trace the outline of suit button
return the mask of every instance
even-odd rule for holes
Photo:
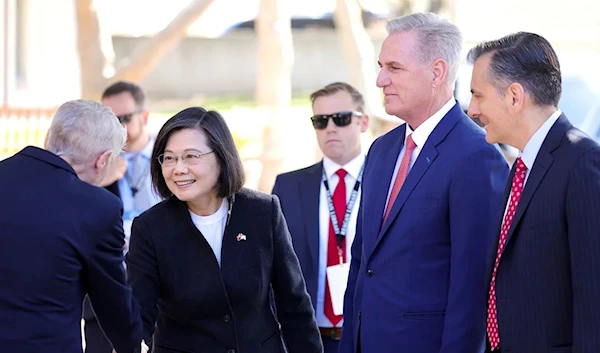
[[[235,350],[234,349],[230,349],[226,352],[231,353],[235,353]]]
[[[358,318],[360,321],[362,313],[359,311],[358,314]]]
[[[224,322],[228,323],[229,321],[230,323],[231,319],[230,315],[225,315],[223,318]]]
[[[374,273],[374,271],[372,270],[367,270],[367,276],[369,277],[373,277]]]

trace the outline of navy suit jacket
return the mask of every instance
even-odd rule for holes
[[[133,221],[130,250],[127,255],[128,279],[141,306],[145,341],[150,342],[154,334],[154,353],[189,352],[288,353],[318,353],[324,351],[297,258],[294,254],[289,233],[276,196],[267,195],[246,188],[235,195],[229,221],[225,228],[222,243],[220,267],[211,247],[192,221],[186,204],[172,196],[140,215]],[[278,316],[273,313],[269,295],[272,291]],[[245,240],[237,239],[239,234],[245,234]]]
[[[405,124],[375,140],[366,159],[356,236],[352,249],[352,260],[344,307],[344,326],[340,348],[340,353],[355,353],[360,340],[363,353],[409,352],[414,353],[473,353],[483,351],[485,334],[486,268],[489,245],[492,240],[492,220],[497,213],[508,173],[507,162],[497,149],[485,141],[484,132],[462,112],[457,103],[445,116],[431,134],[423,147],[394,203],[386,222],[382,225],[384,209],[396,162],[405,140]]]
[[[100,323],[118,353],[133,352],[139,349],[142,333],[139,308],[125,279],[122,250],[124,242],[120,201],[108,191],[88,184],[79,179],[71,166],[58,156],[36,147],[27,147],[16,155],[0,163],[0,201],[3,207],[0,215],[0,346],[2,351],[23,353],[56,352],[74,353],[82,351],[81,328],[82,300],[87,293],[96,309]]]
[[[563,114],[552,127],[543,143],[528,177],[511,226],[500,261],[496,278],[496,292],[501,352],[520,353],[583,353],[600,352],[600,147],[582,132],[572,126]],[[508,199],[514,172],[514,167],[505,188],[501,211],[496,216],[495,239],[490,248],[487,281],[489,287],[493,269],[504,208]]]
[[[290,231],[295,252],[299,260],[306,283],[307,290],[311,297],[312,304],[316,311],[318,284],[319,249],[319,206],[320,188],[323,170],[322,161],[309,167],[279,175],[276,180],[272,193],[277,195],[281,201],[281,207]]]

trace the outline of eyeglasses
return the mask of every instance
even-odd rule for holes
[[[200,163],[201,157],[209,154],[215,151],[210,151],[205,153],[197,152],[187,152],[181,156],[177,156],[170,153],[166,153],[162,154],[157,157],[158,162],[164,167],[173,167],[177,165],[180,158],[185,165],[196,165]]]
[[[314,128],[319,130],[327,128],[329,118],[332,119],[335,125],[339,127],[343,127],[350,124],[353,116],[363,117],[362,113],[355,111],[344,111],[331,114],[314,115],[311,119]]]
[[[120,123],[125,126],[126,125],[130,122],[133,116],[142,112],[144,110],[138,110],[131,113],[119,115],[116,116]]]

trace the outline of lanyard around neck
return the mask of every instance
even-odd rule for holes
[[[327,178],[325,173],[325,169],[323,168],[322,180],[325,187],[330,217],[336,237],[338,243],[338,247],[341,248],[343,240],[346,235],[350,217],[353,209],[361,182],[364,166],[363,164],[358,175],[345,211],[341,229],[340,228],[334,206],[332,196]]]

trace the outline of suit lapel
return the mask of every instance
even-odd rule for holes
[[[308,169],[306,177],[300,182],[297,192],[300,205],[305,227],[305,236],[312,259],[312,263],[318,263],[319,255],[319,211],[320,187],[323,170],[323,164],[321,162]]]
[[[566,132],[572,126],[563,114],[559,118],[550,130],[544,141],[536,158],[532,169],[528,177],[520,200],[519,201],[506,241],[503,252],[506,251],[507,246],[510,241],[534,194],[553,162],[554,159],[551,153],[558,147]]]
[[[443,118],[432,132],[426,142],[413,166],[410,170],[404,183],[394,203],[386,221],[381,228],[377,240],[376,246],[386,233],[404,205],[408,198],[439,154],[436,146],[442,142],[454,127],[459,120],[462,113],[457,103],[455,105]],[[381,203],[385,204],[385,200]]]
[[[171,202],[175,202],[176,206],[174,217],[175,219],[174,225],[178,227],[178,231],[186,242],[188,242],[189,246],[197,246],[199,253],[198,259],[204,264],[206,269],[212,271],[211,275],[218,274],[220,277],[220,269],[213,250],[207,240],[193,222],[186,203],[175,198],[175,196],[171,196]],[[223,241],[222,250],[224,247],[225,241]]]
[[[395,134],[392,145],[384,149],[385,152],[379,156],[373,155],[369,163],[372,167],[371,171],[366,170],[363,178],[361,204],[362,210],[363,228],[370,234],[374,234],[378,235],[382,227],[382,222],[387,196],[392,180],[394,169],[400,152],[404,144],[404,139],[406,132],[406,124],[404,124],[394,130],[389,134]],[[365,256],[369,258],[371,252],[374,248],[374,243],[365,238],[364,241]],[[387,180],[386,183],[381,181]]]
[[[413,166],[410,170],[404,183],[395,201],[385,222],[382,227],[378,237],[379,239],[389,229],[390,225],[394,220],[404,205],[409,195],[410,195],[429,167],[437,157],[438,155],[437,149],[431,144],[426,143],[423,147],[418,157]]]

